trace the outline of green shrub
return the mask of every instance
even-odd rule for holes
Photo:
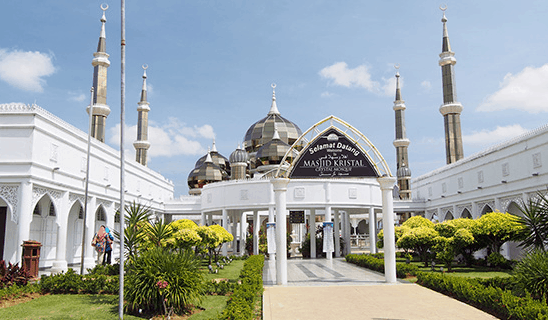
[[[84,286],[84,282],[81,275],[77,274],[74,270],[70,268],[66,273],[63,272],[56,274],[48,276],[43,274],[40,281],[40,288],[42,293],[65,294],[77,294]]]
[[[493,252],[487,257],[487,261],[490,266],[497,268],[510,269],[511,267],[511,261],[507,260],[503,255],[497,252]]]
[[[199,269],[199,262],[191,251],[173,252],[161,247],[155,247],[136,256],[133,262],[128,265],[125,280],[125,285],[126,311],[136,314],[141,308],[143,312],[165,312],[164,305],[164,298],[168,307],[178,314],[186,312],[192,304],[199,303],[203,296],[205,287],[202,273]]]
[[[417,277],[419,284],[445,294],[449,295],[499,317],[506,319],[526,319],[524,320],[548,319],[548,307],[545,302],[536,301],[529,296],[521,297],[513,295],[511,291],[505,290],[495,286],[485,286],[477,279],[472,278],[456,277],[437,273],[425,272],[418,272]]]
[[[206,294],[211,295],[225,295],[229,293],[234,291],[234,288],[236,284],[234,283],[229,282],[229,280],[223,280],[219,281],[215,280],[211,280],[211,281],[207,283],[206,290]]]
[[[103,265],[99,264],[95,266],[95,267],[91,269],[87,269],[88,273],[88,274],[92,274],[113,275],[119,275],[119,270],[120,266],[118,262],[117,264],[109,265]]]
[[[256,302],[261,298],[263,290],[262,273],[264,265],[264,255],[254,255],[247,259],[240,274],[241,283],[235,287],[234,292],[230,297],[227,303],[227,306],[221,315],[219,319],[228,320],[244,320],[253,319],[254,315],[254,307]]]
[[[37,284],[29,284],[22,286],[14,285],[7,287],[1,288],[0,291],[0,299],[13,298],[17,298],[25,294],[39,292],[41,287]]]
[[[516,279],[517,288],[522,292],[526,291],[531,293],[535,298],[542,299],[547,303],[548,295],[548,252],[536,250],[523,257],[517,264],[514,270],[514,274]]]
[[[383,273],[384,273],[384,262],[383,258],[376,258],[376,256],[381,256],[381,254],[366,255],[350,254],[345,257],[346,261],[357,265],[366,268]],[[408,275],[415,275],[420,269],[415,265],[403,263],[396,263],[396,274],[398,278],[404,278]]]

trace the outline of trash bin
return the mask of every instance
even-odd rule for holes
[[[41,243],[37,241],[23,241],[23,248],[22,267],[28,271],[32,277],[37,277],[39,269],[39,263]]]

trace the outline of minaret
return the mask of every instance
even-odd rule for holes
[[[461,129],[460,120],[460,114],[463,109],[462,105],[457,101],[454,66],[456,64],[456,60],[450,46],[446,23],[447,19],[445,15],[446,6],[440,8],[443,12],[442,22],[443,24],[443,35],[442,52],[440,56],[439,64],[442,69],[443,95],[443,105],[441,105],[439,110],[444,118],[446,153],[446,163],[449,164],[457,161],[463,158],[463,150]]]
[[[398,70],[395,75],[396,79],[396,94],[393,109],[395,112],[395,139],[393,143],[396,149],[397,172],[397,176],[400,198],[403,199],[410,199],[411,193],[410,186],[411,172],[408,165],[408,147],[410,143],[406,136],[405,117],[405,111],[406,107],[403,100],[401,99],[400,76]],[[399,70],[399,64],[394,67]]]
[[[142,78],[143,78],[143,82],[141,94],[141,98],[137,108],[138,114],[137,136],[137,140],[133,144],[136,150],[136,161],[145,166],[147,165],[147,151],[151,145],[148,141],[148,113],[150,110],[149,104],[147,101],[147,89],[146,80],[147,78],[146,73],[147,65],[143,65],[144,72]]]
[[[106,40],[105,25],[106,21],[105,12],[108,8],[108,5],[101,6],[103,13],[101,20],[102,24],[101,31],[97,51],[94,55],[92,62],[94,68],[93,81],[94,94],[93,99],[93,106],[92,129],[91,136],[102,142],[106,141],[105,140],[106,117],[110,114],[110,109],[106,102],[107,92],[107,69],[110,65],[109,56],[106,52]],[[89,105],[87,111],[89,115]]]

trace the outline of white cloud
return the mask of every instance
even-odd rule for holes
[[[485,129],[480,131],[474,132],[468,135],[463,135],[463,142],[465,146],[470,145],[484,147],[505,141],[515,137],[523,134],[529,131],[519,125],[510,125],[503,127],[498,126],[493,130],[489,130]]]
[[[55,68],[52,62],[53,55],[37,52],[12,50],[0,49],[0,79],[17,88],[28,91],[42,92],[46,81],[42,78],[49,76],[55,72]]]
[[[380,85],[379,82],[372,80],[367,66],[361,65],[353,69],[349,69],[347,63],[343,62],[338,62],[330,66],[324,68],[318,73],[324,78],[332,80],[334,85],[348,87],[360,87],[372,92],[379,92]]]
[[[426,80],[424,81],[422,81],[421,84],[420,84],[423,89],[425,89],[425,91],[430,91],[430,90],[432,86],[431,82]]]
[[[153,96],[154,94],[154,86],[147,81],[147,97]]]
[[[548,112],[548,106],[545,101],[548,101],[548,64],[546,64],[539,68],[527,67],[517,74],[513,76],[510,72],[505,76],[498,91],[486,97],[482,103],[477,107],[476,111],[494,111],[512,109],[521,110],[530,113]]]
[[[68,100],[72,101],[81,102],[85,101],[87,97],[86,96],[85,94],[76,92],[69,91],[68,94]]]
[[[333,96],[333,93],[332,93],[328,91],[323,91],[325,92],[322,92],[320,96],[323,98],[327,98]]]
[[[148,140],[151,145],[148,154],[148,158],[161,157],[168,157],[180,155],[202,155],[207,151],[196,138],[211,139],[215,136],[213,129],[210,125],[187,127],[176,118],[170,118],[166,125],[160,126],[153,122],[149,123],[148,134]],[[132,143],[136,140],[137,134],[137,125],[126,126],[124,133],[125,137],[125,143],[126,156],[136,153]],[[116,126],[110,129],[110,134],[109,143],[116,146],[120,146],[120,126],[119,122]]]

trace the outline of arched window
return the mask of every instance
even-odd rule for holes
[[[97,210],[96,219],[98,221],[106,221],[106,215],[103,208],[101,207],[100,206]]]
[[[50,202],[49,212],[48,215],[51,216],[56,216],[55,208],[53,204],[53,202]]]
[[[118,212],[116,212],[115,217],[115,223],[120,223],[120,213]]]
[[[454,218],[451,212],[449,211],[447,211],[445,217],[444,221],[451,220],[455,219]]]
[[[467,218],[472,219],[472,215],[471,215],[469,210],[468,209],[464,209],[461,215],[462,218]]]
[[[40,208],[39,204],[37,204],[34,209],[33,214],[36,215],[40,216],[41,215]]]
[[[78,219],[83,219],[84,217],[84,212],[82,207],[80,206],[79,210]]]
[[[482,212],[481,210],[481,215],[479,216],[482,216],[486,214],[487,213],[493,212],[494,211],[490,206],[486,204],[483,208]]]

